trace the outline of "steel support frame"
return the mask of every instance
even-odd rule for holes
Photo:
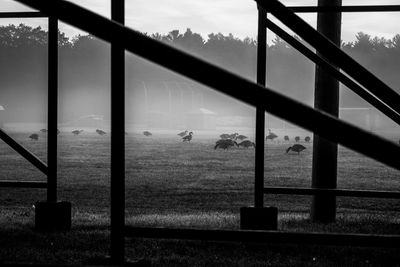
[[[260,208],[264,207],[264,195],[262,191],[264,186],[264,166],[265,122],[265,110],[257,106],[256,109],[256,120],[255,143],[256,143],[255,150],[255,177],[254,200],[254,205],[256,208]],[[266,55],[267,51],[266,40],[266,25],[267,13],[264,8],[258,5],[258,24],[257,47],[257,84],[262,86],[266,86]]]
[[[125,219],[125,48],[118,43],[112,43],[111,46],[111,232],[110,255],[112,263],[118,263],[123,264],[125,260],[124,233]],[[124,25],[125,17],[125,0],[111,0],[111,19],[119,24]]]

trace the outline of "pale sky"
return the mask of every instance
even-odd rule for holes
[[[257,26],[257,11],[255,1],[251,0],[200,0],[196,1],[182,0],[126,0],[126,24],[133,29],[150,33],[158,32],[164,34],[176,29],[183,32],[188,28],[206,38],[209,33],[215,33],[232,34],[240,38],[249,37],[256,38]],[[354,41],[356,33],[361,31],[374,36],[389,38],[400,32],[400,12],[386,13],[349,13],[343,15],[342,28],[342,41]],[[69,0],[104,16],[109,17],[110,9],[110,0]],[[400,0],[343,0],[343,5],[369,5],[400,4]],[[22,22],[34,26],[40,26],[47,28],[45,19],[0,19],[0,24],[18,24]],[[25,11],[29,9],[11,0],[0,0],[0,11]],[[316,5],[317,0],[284,0],[283,3],[287,5]],[[60,29],[70,37],[79,34],[77,30],[65,24],[61,24]],[[302,18],[315,27],[316,14],[303,14]]]

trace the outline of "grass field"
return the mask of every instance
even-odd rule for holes
[[[126,138],[126,223],[130,225],[141,225],[235,229],[239,228],[239,207],[252,205],[254,177],[254,149],[236,148],[225,150],[214,150],[215,138],[196,138],[190,143],[182,143],[178,136],[164,134],[147,138],[141,135],[130,133]],[[57,237],[44,237],[32,231],[34,211],[31,204],[46,198],[44,189],[0,189],[2,235],[37,247],[41,253],[29,250],[29,246],[14,244],[18,249],[25,252],[22,261],[55,262],[76,262],[89,256],[105,254],[107,250],[109,202],[110,150],[109,136],[86,133],[76,136],[62,132],[59,137],[59,199],[73,202],[73,232],[57,236],[68,249],[59,249],[52,257],[46,254],[57,241],[42,241]],[[320,257],[326,258],[324,262],[337,266],[343,265],[333,259],[335,254],[349,250],[337,248],[330,254],[315,247],[308,251],[298,246],[258,246],[245,252],[242,248],[254,245],[194,242],[185,242],[184,249],[179,241],[129,240],[127,254],[155,258],[156,265],[187,265],[189,259],[200,262],[197,266],[212,265],[211,262],[219,262],[218,266],[254,266],[283,264],[289,266],[294,262],[304,265],[320,263]],[[311,223],[308,218],[311,197],[266,195],[264,204],[279,207],[279,229],[293,231],[321,231],[400,234],[398,214],[400,210],[400,202],[393,200],[338,198],[338,223],[321,225]],[[340,146],[338,165],[338,188],[354,189],[398,190],[400,186],[399,172]],[[308,148],[299,155],[285,153],[288,143],[276,142],[267,144],[265,148],[265,186],[294,186],[309,187],[311,183],[312,143],[302,143]],[[45,180],[44,176],[5,144],[0,143],[0,180]],[[380,264],[384,256],[383,266],[399,261],[398,251],[383,250],[372,257],[367,249],[351,248],[352,256],[344,257],[353,265],[368,265],[372,262]],[[14,137],[42,159],[46,161],[46,140],[44,133],[38,141],[29,140],[29,134],[15,133]],[[21,253],[5,249],[9,243],[1,243],[0,259],[11,261],[21,257]],[[219,246],[228,247],[237,252],[237,258],[224,256],[230,250],[222,249],[222,253],[209,252]],[[198,249],[207,256],[208,261],[197,255]],[[81,244],[83,248],[75,251],[77,244]],[[94,249],[92,244],[101,244]],[[289,252],[290,257],[283,256]]]

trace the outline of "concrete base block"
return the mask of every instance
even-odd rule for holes
[[[71,202],[35,202],[35,230],[46,232],[63,231],[69,231],[71,228]]]
[[[240,210],[240,228],[244,230],[277,230],[278,216],[278,209],[275,207],[265,207],[261,208],[249,207],[241,207]]]

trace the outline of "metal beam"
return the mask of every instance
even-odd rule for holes
[[[368,132],[323,112],[314,109],[306,105],[282,95],[275,91],[261,86],[198,58],[155,40],[133,30],[116,23],[67,1],[57,0],[16,0],[51,15],[55,15],[61,20],[90,33],[106,41],[121,44],[129,51],[187,77],[244,102],[255,107],[262,107],[266,111],[281,118],[347,147],[399,170],[400,170],[400,161],[391,155],[400,155],[400,146],[390,141]],[[373,76],[370,72],[367,76]]]
[[[124,235],[123,231],[125,224],[125,52],[124,47],[117,43],[112,43],[111,46],[111,235],[110,254],[112,262],[117,263],[123,263],[125,258]],[[125,16],[125,0],[111,0],[111,19],[116,22],[124,26]]]
[[[153,238],[174,239],[207,240],[237,242],[271,243],[292,244],[328,245],[356,246],[367,247],[400,247],[400,235],[383,235],[361,234],[317,233],[306,233],[279,231],[242,230],[187,229],[144,227],[138,227],[126,226],[125,229],[126,236],[136,238]]]
[[[48,169],[47,178],[48,187],[47,194],[47,202],[57,202],[57,171],[58,145],[57,141],[58,113],[58,21],[56,17],[49,17],[48,44],[48,123],[47,156]]]
[[[391,119],[396,123],[400,125],[400,115],[358,84],[335,68],[324,59],[320,56],[316,54],[281,28],[277,25],[268,19],[267,20],[266,27],[276,34],[284,40],[290,45],[301,53],[316,64],[321,67],[330,74],[337,79],[344,85],[357,94],[369,103]]]
[[[314,133],[313,144],[312,171],[312,188],[326,188],[333,189],[337,187],[337,168],[338,144]],[[315,71],[314,108],[324,111],[336,117],[339,117],[339,84],[338,80],[325,71],[325,70],[317,65]],[[314,195],[311,207],[311,220],[326,223],[334,222],[336,217],[336,197],[331,195]],[[318,13],[317,20],[317,31],[333,42],[336,46],[340,46],[341,38],[341,12],[335,13]],[[318,0],[318,6],[341,6],[343,0]],[[317,49],[317,54],[322,57],[324,55],[320,55]],[[331,63],[334,67],[334,63]]]
[[[312,27],[278,1],[276,0],[270,0],[267,5],[265,1],[258,1],[259,4],[266,8],[277,18],[304,40],[314,47],[318,52],[331,62],[347,73],[359,83],[366,88],[374,95],[393,109],[400,114],[400,95],[362,66],[325,37],[319,33]]]
[[[0,18],[36,18],[40,17],[44,18],[48,17],[48,16],[40,12],[0,12]]]
[[[48,171],[47,165],[40,159],[31,152],[25,148],[13,139],[6,133],[1,129],[0,130],[0,139],[2,140],[33,165],[46,175],[47,175]]]
[[[315,13],[320,12],[318,13],[325,12],[399,12],[400,10],[400,5],[371,5],[367,6],[361,5],[359,6],[339,6],[341,7],[333,6],[291,6],[287,7],[293,12],[298,13]]]
[[[256,107],[256,122],[255,143],[257,144],[255,148],[255,171],[254,206],[257,208],[262,208],[264,205],[264,195],[262,191],[264,184],[264,160],[265,116],[265,110],[260,107]],[[266,58],[267,46],[266,37],[267,33],[266,28],[266,24],[267,14],[264,8],[258,5],[258,25],[257,48],[257,84],[262,86],[266,86]]]
[[[15,188],[47,188],[47,182],[37,181],[16,181],[4,180],[0,180],[0,187]]]
[[[400,192],[392,191],[386,191],[364,190],[357,190],[335,189],[328,189],[306,188],[301,188],[295,187],[297,188],[283,187],[267,187],[262,191],[266,194],[279,194],[302,195],[327,195],[332,196],[355,197],[375,198],[396,199],[400,199]]]

